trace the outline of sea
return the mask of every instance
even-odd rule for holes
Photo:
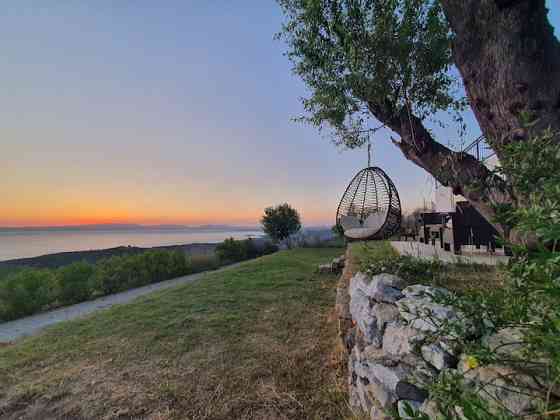
[[[263,236],[263,232],[256,229],[198,229],[188,228],[164,229],[150,228],[152,229],[139,228],[135,229],[106,229],[84,230],[76,229],[64,230],[32,229],[16,230],[12,229],[4,230],[0,229],[0,261],[38,256],[42,255],[62,252],[94,250],[125,246],[149,247],[198,243],[218,243],[230,237],[235,239],[258,238]]]

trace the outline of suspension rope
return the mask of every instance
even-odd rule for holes
[[[371,165],[371,147],[370,138],[368,134],[368,140],[367,138],[368,146],[367,144],[368,158],[368,169]]]

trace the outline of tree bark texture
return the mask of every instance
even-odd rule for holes
[[[461,74],[471,106],[483,133],[500,158],[503,143],[527,139],[527,134],[522,125],[521,112],[528,111],[532,119],[536,119],[535,132],[548,128],[560,131],[560,45],[547,18],[547,11],[544,0],[441,0],[447,18],[454,33],[453,58]]]

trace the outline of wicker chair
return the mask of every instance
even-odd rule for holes
[[[352,180],[348,186],[339,204],[336,217],[336,223],[343,229],[345,237],[349,240],[387,239],[399,230],[402,217],[400,200],[395,185],[383,170],[377,167],[367,167],[359,172]]]

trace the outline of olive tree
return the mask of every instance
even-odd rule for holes
[[[560,129],[560,46],[548,21],[544,0],[278,0],[287,19],[280,35],[290,47],[287,54],[293,63],[295,73],[301,77],[309,89],[310,95],[302,101],[306,114],[301,119],[321,129],[329,127],[336,142],[351,148],[363,145],[369,134],[384,126],[397,135],[392,140],[405,157],[434,176],[442,184],[451,187],[454,193],[463,195],[492,223],[499,208],[517,201],[515,189],[504,179],[496,176],[474,157],[447,147],[450,139],[436,139],[426,125],[426,120],[435,119],[443,112],[449,112],[464,130],[460,112],[471,106],[483,133],[500,159],[505,144],[527,140],[526,123],[528,114],[534,123],[533,130]],[[508,234],[507,226],[494,223],[499,232]]]
[[[301,224],[300,217],[297,211],[288,204],[285,203],[274,207],[269,207],[265,209],[261,222],[264,232],[276,243],[280,242],[286,239],[291,235],[298,232],[301,228]]]

